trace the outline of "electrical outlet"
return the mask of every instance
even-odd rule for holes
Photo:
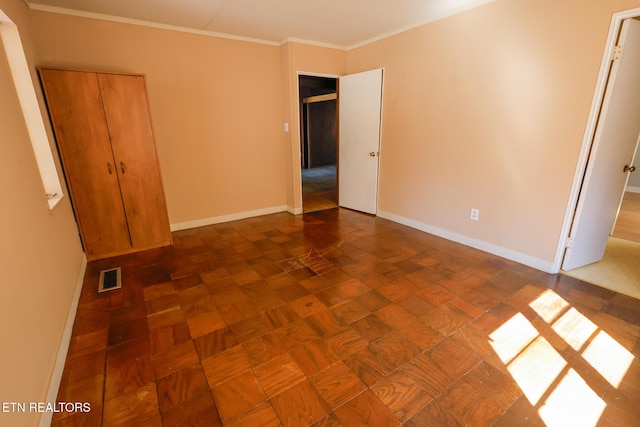
[[[470,219],[474,221],[478,221],[479,219],[479,209],[473,208],[471,210]]]

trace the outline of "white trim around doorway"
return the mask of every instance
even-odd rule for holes
[[[623,20],[640,16],[640,8],[637,8],[613,14],[599,72],[592,102],[585,131],[572,186],[558,243],[551,273],[559,273],[560,271],[568,239],[577,205],[583,179],[585,174],[599,114],[603,100],[608,78],[612,64],[611,60]]]

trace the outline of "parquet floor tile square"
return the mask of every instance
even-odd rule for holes
[[[424,390],[420,387],[418,383],[410,377],[406,376],[401,370],[379,381],[372,386],[371,390],[387,407],[396,417],[400,421],[404,423],[416,414],[420,410],[432,401],[432,397]]]
[[[449,373],[456,377],[462,376],[481,361],[481,357],[463,345],[450,338],[448,338],[436,346],[430,353],[432,358],[444,371]]]
[[[342,360],[360,379],[364,383],[368,386],[370,386],[391,373],[395,367],[381,358],[367,347],[359,351],[350,355]]]
[[[329,308],[325,310],[322,310],[305,318],[307,324],[314,332],[320,336],[325,336],[334,334],[342,330],[344,326]]]
[[[273,397],[292,387],[301,382],[305,381],[307,377],[297,364],[290,354],[285,353],[274,357],[268,361],[254,368],[253,370],[258,379],[261,386],[264,391],[269,397]]]
[[[368,346],[368,341],[361,336],[360,334],[350,327],[344,327],[337,332],[329,336],[325,337],[324,341],[328,349],[342,358],[344,358],[352,354],[364,349]]]
[[[217,309],[209,312],[200,314],[186,319],[187,324],[192,338],[196,338],[226,327],[226,323],[220,312]]]
[[[184,404],[173,408],[161,414],[162,420],[162,426],[179,427],[189,426],[192,427],[218,427],[223,425],[216,406],[210,392],[203,393],[188,401]]]
[[[320,337],[305,321],[301,319],[277,329],[274,332],[276,336],[287,349],[289,351],[299,346],[314,342],[319,341]]]
[[[108,345],[108,329],[103,329],[98,331],[92,332],[86,334],[73,336],[70,341],[68,356],[71,358],[82,356],[99,351],[105,351]]]
[[[316,296],[312,295],[303,295],[298,298],[292,301],[290,301],[290,305],[294,312],[301,318],[307,317],[320,311],[321,311],[327,308]]]
[[[369,350],[376,354],[377,358],[383,361],[387,365],[397,368],[407,362],[421,353],[421,347],[403,334],[402,331],[395,331],[369,344]]]
[[[373,341],[390,333],[394,330],[392,327],[386,324],[377,317],[371,314],[361,319],[356,321],[350,326],[359,333],[364,338],[369,341]]]
[[[155,384],[150,384],[132,391],[118,396],[104,402],[103,421],[105,425],[130,425],[147,422],[150,420],[160,419],[160,415]]]
[[[255,406],[233,419],[229,420],[225,423],[226,426],[235,427],[249,427],[253,426],[268,427],[276,427],[283,426],[278,416],[269,402],[265,401]]]
[[[165,377],[161,378],[157,381],[157,389],[160,411],[164,413],[174,408],[185,404],[201,394],[210,392],[205,375],[200,364],[198,363],[177,371]]]
[[[117,396],[137,389],[144,386],[155,383],[155,379],[152,362],[150,356],[127,360],[114,367],[108,369],[104,381],[104,399],[108,400]]]
[[[151,356],[152,363],[156,379],[159,379],[176,371],[193,364],[199,361],[193,342],[189,340],[158,353]]]
[[[588,425],[635,427],[640,416],[640,302],[565,276],[551,275],[376,217],[335,208],[297,216],[282,213],[175,232],[173,246],[89,263],[58,395],[60,401],[89,401],[91,413],[55,413],[52,426],[358,426],[527,426],[568,425],[565,420],[602,410]],[[118,266],[123,270],[123,288],[99,294],[96,290],[99,270]],[[547,408],[570,411],[554,421]],[[579,402],[590,411],[575,412]]]
[[[336,415],[345,426],[366,426],[370,425],[385,426],[400,426],[401,424],[398,420],[376,395],[370,390],[366,390],[339,408],[335,410]]]
[[[221,417],[223,421],[230,420],[247,411],[267,399],[267,397],[252,371],[248,370],[239,375],[227,380],[212,388],[212,393],[219,411]]]
[[[265,320],[269,328],[276,329],[285,326],[295,321],[300,319],[301,316],[298,315],[293,308],[286,304],[281,304],[277,306],[269,309],[264,312]]]
[[[371,314],[370,310],[355,299],[349,301],[338,305],[333,307],[331,311],[338,320],[343,324],[347,325],[357,321],[364,318]]]
[[[484,395],[466,382],[462,381],[458,381],[441,396],[438,400],[443,410],[450,414],[459,421],[460,425],[490,425],[501,415],[502,410],[498,404]]]
[[[276,357],[286,353],[286,349],[275,336],[273,332],[271,332],[253,339],[242,344],[246,351],[249,362],[252,368],[270,361]]]
[[[358,377],[342,362],[338,361],[322,370],[310,377],[311,382],[330,407],[334,409],[340,406],[366,389],[366,385],[362,383]]]
[[[327,367],[341,358],[334,353],[327,350],[324,343],[317,342],[313,342],[306,345],[300,346],[291,351],[290,353],[304,373],[309,377],[315,373]]]
[[[246,352],[242,346],[235,346],[225,351],[217,354],[201,361],[202,365],[210,387],[214,387],[225,381],[243,373],[251,369]]]
[[[381,308],[374,313],[379,320],[395,329],[398,329],[411,323],[416,320],[416,316],[415,316],[394,302],[393,304],[389,304]]]
[[[439,426],[454,427],[462,427],[463,425],[454,418],[453,414],[442,409],[436,400],[433,400],[429,403],[403,425],[410,427]],[[520,422],[514,424],[510,424],[510,426],[521,426]]]
[[[305,381],[279,394],[271,399],[271,403],[279,417],[284,427],[307,426],[320,419],[330,412],[330,409],[326,402],[321,398],[308,380]]]

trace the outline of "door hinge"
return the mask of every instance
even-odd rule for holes
[[[570,237],[567,237],[565,241],[565,245],[564,245],[567,249],[572,247],[573,245],[574,239]]]
[[[616,45],[613,51],[611,60],[614,61],[620,58],[622,51],[622,46],[620,45]]]

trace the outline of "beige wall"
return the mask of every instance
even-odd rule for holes
[[[0,192],[3,202],[0,212],[0,335],[1,342],[0,361],[3,367],[0,374],[0,402],[44,402],[82,263],[82,252],[68,197],[64,198],[50,213],[44,196],[44,192],[4,52],[0,44],[0,144]],[[21,0],[0,0],[0,7],[18,27],[29,61],[34,62],[34,52],[32,48],[27,6]],[[27,426],[35,425],[39,417],[37,413],[27,414],[0,414],[0,425]]]
[[[175,224],[286,205],[285,148],[283,144],[283,92],[279,46],[266,45],[42,12],[32,12],[36,31],[35,42],[41,55],[40,64],[103,70],[119,70],[146,74],[150,106],[171,224]]]
[[[529,0],[498,0],[493,3],[348,52],[347,73],[380,67],[385,69],[379,209],[409,220],[504,248],[513,253],[535,258],[537,264],[550,265],[554,259],[610,22],[612,13],[640,6],[638,1],[600,1],[568,2]],[[480,220],[474,223],[469,218],[471,207],[480,209]]]

